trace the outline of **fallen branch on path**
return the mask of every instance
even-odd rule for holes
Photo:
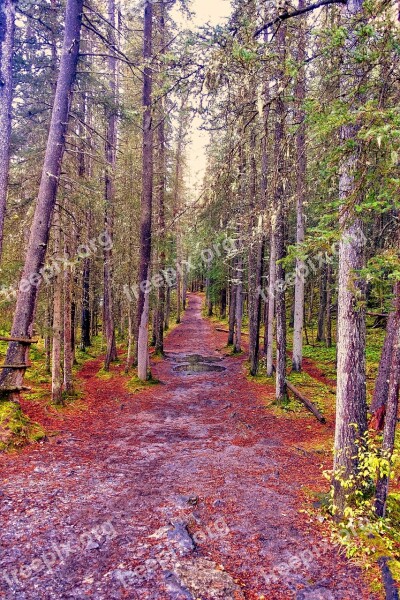
[[[392,574],[388,565],[388,560],[386,557],[382,557],[378,560],[378,564],[381,570],[382,577],[385,590],[386,600],[399,600],[399,596],[397,587]]]
[[[294,386],[286,379],[286,384],[288,388],[305,406],[317,419],[320,423],[326,423],[326,418],[322,415],[313,402],[308,399]]]
[[[316,406],[312,401],[307,398],[290,382],[286,379],[285,381],[288,389],[294,394],[299,401],[303,403],[306,408],[316,417],[318,421],[322,423],[326,423],[326,419],[320,412]],[[222,328],[217,327],[216,331],[227,333],[229,332]],[[249,334],[243,331],[242,334],[248,336]],[[274,368],[275,371],[275,365]]]

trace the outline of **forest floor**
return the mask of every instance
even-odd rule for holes
[[[244,355],[230,356],[225,348],[226,334],[217,331],[211,322],[201,317],[201,297],[192,293],[181,325],[171,332],[166,341],[166,359],[153,361],[152,371],[159,384],[144,386],[130,384],[121,364],[113,366],[111,377],[101,375],[101,358],[87,362],[80,371],[83,395],[82,410],[41,413],[41,425],[56,432],[42,442],[0,457],[2,480],[0,492],[2,507],[0,597],[25,600],[69,598],[182,600],[187,599],[347,600],[381,598],[371,592],[360,570],[341,555],[327,540],[324,522],[311,511],[313,493],[325,490],[320,470],[330,467],[331,456],[321,449],[333,436],[333,423],[320,424],[307,412],[294,419],[265,404],[274,397],[271,382],[261,386],[245,376]],[[32,418],[38,418],[38,409],[31,404]]]

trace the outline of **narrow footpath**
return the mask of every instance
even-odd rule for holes
[[[224,346],[227,337],[201,316],[201,297],[190,293],[188,308],[181,323],[166,339],[166,359],[152,363],[152,373],[161,382],[136,393],[128,392],[122,367],[114,367],[110,381],[97,378],[101,359],[88,362],[81,371],[87,407],[76,420],[66,419],[58,435],[15,454],[1,456],[0,598],[28,600],[62,599],[220,600],[349,600],[374,599],[358,570],[323,539],[323,526],[303,511],[309,491],[321,485],[321,466],[329,466],[329,457],[304,449],[309,440],[326,429],[309,415],[299,420],[276,416],[266,407],[265,398],[273,389],[247,381],[243,364],[245,356],[229,357]]]

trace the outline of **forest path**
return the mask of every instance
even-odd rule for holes
[[[324,542],[317,523],[299,511],[307,489],[320,486],[320,463],[331,459],[304,448],[313,439],[332,434],[310,416],[297,420],[275,416],[265,408],[264,395],[273,391],[249,382],[243,373],[243,356],[232,357],[221,354],[226,335],[215,332],[211,324],[201,317],[201,297],[190,293],[188,309],[180,326],[171,331],[166,343],[166,359],[153,364],[153,374],[162,382],[132,395],[127,391],[121,367],[114,368],[115,377],[103,381],[96,377],[101,361],[90,361],[82,370],[88,405],[77,423],[67,422],[59,436],[44,444],[26,448],[20,454],[3,456],[0,461],[4,476],[0,497],[2,505],[0,597],[36,600],[65,598],[182,600],[187,599],[277,599],[317,600],[375,598],[368,591],[359,571]],[[198,364],[220,367],[218,371],[181,372],[184,363],[201,370]],[[198,354],[208,359],[199,363],[199,357],[186,358]]]

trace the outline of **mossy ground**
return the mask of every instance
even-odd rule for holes
[[[31,389],[23,394],[24,400],[31,402],[46,410],[50,408],[60,413],[72,410],[85,410],[85,404],[79,378],[75,379],[75,389],[73,394],[63,394],[64,405],[54,406],[51,401],[51,374],[46,367],[46,354],[44,346],[44,340],[40,338],[39,343],[31,346],[29,356],[30,367],[25,374],[24,384]],[[14,403],[0,400],[0,452],[22,447],[27,444],[41,439],[50,434],[38,423],[32,420]],[[76,362],[73,369],[75,376],[86,361],[91,360],[99,355],[103,349],[101,336],[92,339],[92,346],[85,351],[76,348]],[[7,349],[7,342],[0,342],[0,364],[4,362]],[[8,332],[2,332],[5,336]]]
[[[0,400],[0,452],[17,448],[22,446],[27,443],[37,441],[45,437],[46,433],[44,429],[38,424],[33,422],[27,417],[23,413],[20,407],[13,402]]]

